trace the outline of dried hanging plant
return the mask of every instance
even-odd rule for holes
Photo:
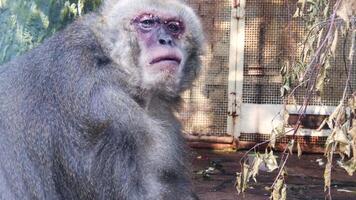
[[[241,172],[237,174],[236,188],[239,193],[245,191],[248,187],[251,177],[255,182],[261,165],[265,165],[271,171],[278,169],[278,173],[271,187],[267,187],[271,192],[270,199],[277,200],[282,200],[287,199],[285,178],[286,172],[285,166],[296,144],[298,151],[298,156],[301,156],[302,151],[296,137],[302,118],[305,114],[308,105],[313,94],[322,94],[324,89],[324,85],[329,79],[328,73],[331,68],[336,66],[332,66],[330,60],[334,58],[337,44],[339,43],[341,32],[343,38],[352,42],[349,51],[347,71],[348,75],[345,85],[344,92],[339,104],[335,110],[324,122],[321,126],[322,128],[326,123],[330,128],[332,132],[326,141],[325,156],[327,160],[324,173],[324,178],[326,195],[326,199],[332,199],[330,187],[331,183],[331,173],[333,157],[334,153],[339,153],[342,159],[337,163],[351,175],[356,171],[356,124],[355,120],[356,112],[356,92],[351,95],[350,84],[352,67],[356,67],[354,63],[356,47],[355,48],[356,32],[356,2],[353,0],[336,0],[335,4],[331,4],[331,0],[299,0],[297,3],[297,9],[293,17],[303,18],[308,33],[304,41],[302,53],[299,57],[295,56],[289,56],[287,60],[283,61],[281,67],[281,73],[283,80],[283,85],[281,88],[282,97],[287,98],[292,96],[298,87],[305,86],[306,90],[303,103],[299,111],[299,118],[297,123],[292,130],[292,138],[282,153],[278,163],[272,151],[275,145],[277,139],[286,136],[285,126],[288,118],[288,114],[285,109],[278,117],[285,123],[279,123],[275,125],[269,140],[257,144],[248,151],[247,151],[240,161],[241,167]],[[257,147],[268,144],[265,154],[261,154],[256,151]],[[248,163],[249,152],[254,151],[254,159]]]

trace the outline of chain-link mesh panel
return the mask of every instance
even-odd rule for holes
[[[247,0],[246,5],[245,44],[244,67],[243,96],[243,103],[270,104],[282,104],[282,99],[280,95],[280,89],[282,85],[282,79],[280,74],[281,62],[287,58],[293,60],[301,54],[302,50],[301,44],[306,36],[305,25],[301,19],[291,17],[295,10],[297,0],[290,1],[288,6],[285,0]],[[203,66],[200,78],[195,82],[195,86],[183,95],[185,102],[180,117],[183,122],[184,129],[188,134],[226,135],[226,117],[228,101],[227,97],[228,81],[228,71],[231,6],[231,2],[227,0],[188,0],[188,2],[200,16],[202,20],[208,44],[207,52],[203,60]],[[346,76],[342,42],[339,42],[334,62],[330,63],[333,67],[329,70],[329,81],[326,85],[321,100],[315,96],[309,104],[316,105],[338,105],[345,84]],[[294,99],[289,99],[289,103],[296,103],[301,104],[305,92],[305,88],[301,87],[296,91]],[[356,89],[356,69],[352,71],[351,85],[352,89]],[[350,45],[346,43],[346,49]]]
[[[195,83],[192,89],[184,93],[183,98],[185,102],[179,116],[183,123],[184,129],[188,134],[200,134],[221,136],[226,134],[227,124],[227,109],[228,101],[227,97],[228,83],[228,74],[229,70],[228,65],[229,57],[230,35],[231,7],[230,0],[188,0],[188,4],[197,12],[201,19],[203,24],[208,45],[206,53],[203,59],[203,64],[201,74],[199,78]]]
[[[296,9],[296,0],[292,1],[288,1],[290,5],[287,5],[285,0],[248,0],[246,4],[245,51],[243,98],[243,103],[270,104],[281,104],[282,100],[280,90],[282,83],[280,72],[281,64],[285,58],[294,60],[301,54],[303,41],[306,35],[304,23],[300,18],[290,18]],[[310,102],[311,105],[337,105],[341,99],[347,76],[344,60],[343,49],[349,49],[349,45],[346,41],[346,48],[343,47],[343,42],[340,40],[335,56],[335,60],[331,62],[332,68],[328,71],[329,79],[325,86],[324,91],[320,100],[315,94]],[[296,92],[293,99],[289,99],[289,103],[293,103],[302,104],[306,88],[300,87]],[[356,86],[356,68],[353,67],[351,82],[352,89],[355,90]]]
[[[314,136],[297,136],[294,138],[297,143],[302,144],[311,145],[315,146],[324,147],[327,139],[327,137],[323,136],[322,137]],[[239,140],[245,142],[250,142],[259,143],[270,139],[270,135],[268,134],[257,134],[245,133],[241,133]],[[293,138],[293,136],[287,136],[280,138],[276,139],[276,143],[284,144],[288,144]]]

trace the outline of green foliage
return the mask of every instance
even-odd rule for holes
[[[94,10],[100,5],[101,0],[0,0],[0,64],[5,62],[18,55],[36,46],[43,41],[43,39],[51,35],[55,32],[59,30],[79,16],[80,16],[84,13]]]

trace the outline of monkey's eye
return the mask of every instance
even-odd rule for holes
[[[149,19],[142,19],[139,23],[141,28],[146,29],[150,29],[154,27],[156,25],[156,21],[152,18],[147,18]]]
[[[180,34],[183,30],[182,24],[178,21],[170,21],[172,22],[168,22],[166,25],[166,26],[168,30],[169,31],[174,34]]]

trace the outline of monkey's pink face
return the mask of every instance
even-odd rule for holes
[[[163,15],[157,15],[150,13],[145,13],[139,15],[132,20],[132,23],[135,27],[141,51],[140,59],[139,60],[140,64],[143,68],[143,79],[145,83],[153,86],[156,84],[167,84],[171,85],[179,79],[179,74],[180,74],[185,61],[185,54],[181,47],[181,37],[185,30],[185,26],[182,21],[175,17]]]

